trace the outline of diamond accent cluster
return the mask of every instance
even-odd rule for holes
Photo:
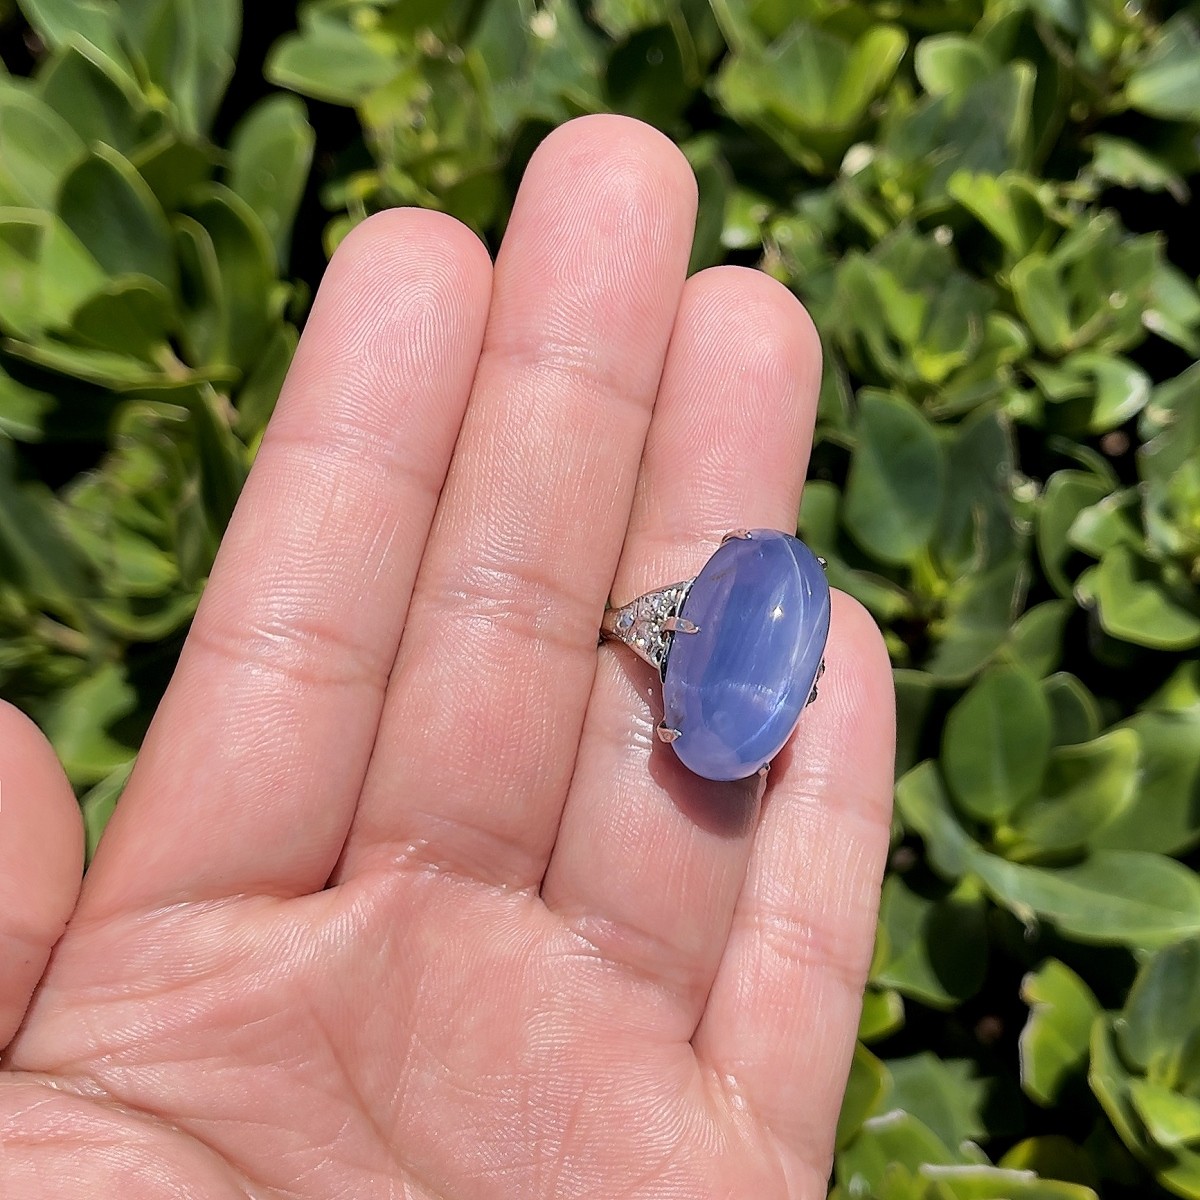
[[[667,626],[670,619],[677,616],[691,582],[687,580],[641,596],[623,607],[606,613],[604,631],[629,646],[634,652],[661,672],[673,637],[673,632]]]

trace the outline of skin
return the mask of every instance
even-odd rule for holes
[[[888,835],[895,709],[886,653],[870,617],[835,593],[827,675],[766,783],[710,784],[689,775],[652,733],[661,713],[653,673],[621,648],[595,644],[604,604],[695,573],[728,528],[793,525],[812,432],[820,370],[819,341],[800,303],[766,275],[726,266],[685,278],[697,197],[685,158],[655,130],[625,118],[591,115],[551,133],[531,160],[496,266],[469,230],[439,213],[396,209],[357,228],[334,258],[177,670],[81,894],[78,808],[47,743],[15,709],[0,713],[0,1193],[11,1200],[41,1197],[531,1200],[545,1198],[823,1197],[868,964]]]

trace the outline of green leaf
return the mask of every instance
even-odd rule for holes
[[[1150,1136],[1158,1146],[1173,1149],[1200,1144],[1200,1101],[1180,1094],[1149,1079],[1133,1079],[1130,1085],[1130,1098],[1134,1109],[1146,1127]]]
[[[12,445],[0,439],[0,578],[20,586],[34,603],[79,629],[85,623],[81,610],[81,598],[90,592],[90,581],[86,564],[63,530],[54,498],[50,490],[36,483],[19,483],[15,477]]]
[[[893,75],[908,43],[905,33],[895,25],[874,25],[853,41],[802,21],[794,21],[783,36],[765,50],[748,45],[729,57],[716,79],[715,88],[722,105],[734,119],[759,128],[775,139],[798,162],[816,166],[823,154],[841,153],[875,97]]]
[[[44,416],[54,408],[54,400],[52,396],[25,386],[0,369],[0,435],[23,441],[39,441],[42,435]]]
[[[1079,941],[1153,948],[1200,932],[1200,877],[1180,863],[1160,855],[1134,851],[1098,850],[1076,866],[1052,869],[1014,863],[980,851],[967,852],[967,861],[995,899],[1024,921],[1037,917],[1053,922],[1063,935]]]
[[[231,137],[229,185],[257,214],[273,243],[277,267],[286,268],[289,253],[292,225],[307,182],[315,144],[315,135],[307,119],[304,106],[293,97],[276,95],[257,104],[239,124]]]
[[[0,164],[0,188],[10,193],[14,203],[27,204],[46,209],[53,208],[61,180],[73,164],[85,155],[84,143],[62,117],[32,92],[0,87],[0,145],[5,149]]]
[[[71,329],[81,341],[96,348],[134,357],[147,364],[160,365],[170,358],[169,340],[175,324],[174,299],[158,281],[142,276],[126,275],[111,282],[87,300],[72,316]]]
[[[115,67],[109,58],[84,52],[87,48],[73,45],[51,59],[38,78],[38,89],[42,100],[62,117],[86,145],[100,143],[124,154],[132,152],[141,139],[148,112],[144,99],[127,76]]]
[[[154,389],[167,384],[186,385],[187,379],[170,380],[160,370],[124,353],[48,340],[34,344],[12,341],[5,342],[3,347],[6,352],[23,361],[82,382],[118,391],[130,392]]]
[[[1169,1086],[1198,1088],[1200,1081],[1184,1073],[1188,1043],[1200,1038],[1200,939],[1193,938],[1164,948],[1144,965],[1137,977],[1114,1028],[1123,1060],[1139,1072],[1146,1072]]]
[[[935,95],[948,95],[966,91],[978,79],[995,71],[999,65],[993,53],[980,41],[956,34],[943,34],[925,37],[915,46],[914,65],[918,80],[926,92]]]
[[[967,881],[935,900],[913,892],[899,876],[891,875],[884,882],[879,919],[886,936],[887,952],[882,966],[874,973],[874,982],[935,1008],[950,1009],[977,993],[983,982],[987,961],[986,905],[977,886]]]
[[[1135,551],[1140,550],[1144,540],[1137,514],[1138,497],[1134,489],[1124,489],[1109,494],[1096,503],[1082,510],[1071,525],[1069,539],[1072,546],[1099,559],[1116,546],[1125,545]]]
[[[837,1182],[852,1196],[878,1196],[886,1179],[901,1170],[912,1176],[934,1164],[950,1164],[963,1161],[961,1156],[948,1148],[936,1134],[909,1113],[896,1109],[864,1121],[858,1137],[838,1155],[835,1166]]]
[[[684,144],[682,148],[696,176],[699,198],[693,247],[688,269],[689,274],[718,264],[726,257],[722,237],[725,226],[725,214],[733,184],[732,174],[715,138],[701,137]]]
[[[159,282],[172,296],[178,290],[178,278],[172,233],[158,201],[128,160],[110,148],[100,145],[65,178],[58,204],[61,219],[100,266],[111,275],[143,275]]]
[[[961,877],[969,868],[972,856],[977,847],[955,816],[934,762],[926,761],[911,770],[897,781],[895,792],[896,806],[906,828],[920,835],[924,841],[931,865],[942,875],[954,879]]]
[[[1031,254],[1016,265],[1010,274],[1010,283],[1017,306],[1040,346],[1051,352],[1061,352],[1071,347],[1074,333],[1070,299],[1056,266],[1043,254]]]
[[[981,412],[960,424],[946,456],[945,485],[933,548],[938,561],[949,576],[956,578],[968,571],[980,571],[1011,556],[1018,544],[1014,495],[1016,483],[1012,429],[1007,419],[996,412]]]
[[[1125,1144],[1136,1153],[1144,1157],[1149,1154],[1150,1148],[1146,1132],[1132,1104],[1130,1088],[1133,1078],[1118,1052],[1109,1016],[1101,1016],[1095,1022],[1092,1030],[1088,1079],[1092,1090]]]
[[[1086,1070],[1092,1025],[1100,1009],[1095,997],[1081,978],[1059,961],[1049,958],[1035,971],[1025,976],[1021,986],[1021,997],[1030,1007],[1030,1013],[1019,1039],[1021,1086],[1038,1104],[1048,1107],[1055,1104],[1066,1081]]]
[[[858,1132],[867,1116],[874,1110],[887,1089],[888,1076],[884,1064],[860,1044],[856,1044],[837,1127],[836,1143],[839,1148],[850,1142]]]
[[[1010,628],[1023,603],[1030,575],[1022,553],[1018,553],[980,574],[969,575],[956,582],[946,601],[944,614],[933,623],[931,630],[937,641],[936,648],[923,667],[940,682],[953,685],[965,682],[987,664],[1007,640]]]
[[[246,442],[254,447],[261,436],[273,411],[298,343],[298,336],[294,327],[289,324],[279,327],[263,350],[261,357],[237,393],[237,433]]]
[[[888,1060],[887,1067],[892,1077],[892,1088],[887,1101],[890,1107],[900,1109],[917,1118],[947,1146],[956,1146],[965,1141],[977,1140],[987,1134],[982,1115],[986,1084],[976,1078],[973,1064],[966,1060],[942,1060],[927,1051],[905,1059]]]
[[[287,36],[276,45],[268,57],[265,72],[271,82],[317,99],[337,104],[355,105],[370,92],[392,80],[404,65],[387,35],[352,29],[314,8],[307,11],[301,33]]]
[[[1200,121],[1200,33],[1190,16],[1180,13],[1162,25],[1151,50],[1130,76],[1124,93],[1132,106],[1150,115],[1170,119]]]
[[[202,142],[180,140],[174,133],[168,133],[143,144],[129,157],[131,162],[153,192],[165,212],[172,214],[185,207],[192,194],[210,180],[219,157],[214,147]]]
[[[1193,939],[1164,948],[1142,965],[1121,1015],[1097,1020],[1093,1033],[1090,1084],[1124,1142],[1150,1168],[1165,1187],[1181,1196],[1193,1197],[1200,1182],[1200,1020],[1200,940]]]
[[[1037,792],[1047,763],[1052,738],[1049,708],[1035,678],[1021,668],[1001,665],[990,668],[954,707],[947,717],[942,749],[942,761],[946,779],[959,804],[976,819],[994,822],[1006,819]]]
[[[999,1162],[1000,1167],[1015,1170],[1033,1171],[1036,1175],[1049,1179],[1067,1181],[1094,1188],[1098,1183],[1098,1171],[1088,1151],[1067,1137],[1059,1135],[1044,1135],[1024,1139],[1006,1152]],[[1086,1058],[1086,1040],[1085,1036],[1085,1062]]]
[[[878,374],[906,388],[924,389],[943,384],[957,372],[969,368],[985,337],[996,329],[987,319],[994,302],[991,290],[958,267],[946,245],[904,227],[882,240],[869,254],[851,253],[837,265],[828,332],[840,340],[852,366],[869,379]]]
[[[89,866],[95,856],[101,837],[113,813],[131,774],[134,763],[132,757],[128,762],[116,767],[102,780],[94,785],[82,798],[80,802],[83,816],[86,840],[86,861]]]
[[[1151,379],[1143,370],[1128,360],[1118,355],[1082,352],[1074,358],[1076,368],[1091,380],[1093,394],[1090,417],[1087,428],[1093,434],[1106,432],[1123,424],[1145,407],[1151,395]]]
[[[884,1039],[903,1027],[905,1018],[904,1002],[895,990],[879,991],[870,987],[864,995],[858,1034],[860,1040],[866,1044]]]
[[[207,133],[234,70],[234,57],[240,37],[242,6],[239,0],[121,0],[121,19],[151,83],[172,99],[178,125],[187,134],[197,135]]]
[[[1092,845],[1182,855],[1200,842],[1200,714],[1194,710],[1174,712],[1140,711],[1127,721],[1123,727],[1136,735],[1143,749],[1132,803],[1092,839]]]
[[[1128,546],[1117,546],[1108,552],[1099,564],[1082,574],[1077,585],[1080,596],[1096,603],[1101,627],[1115,638],[1160,650],[1181,650],[1200,645],[1200,606],[1194,594],[1182,594],[1179,588],[1167,583],[1160,572],[1140,558]]]
[[[97,601],[93,607],[93,615],[107,632],[125,641],[152,643],[161,642],[184,632],[194,616],[200,598],[199,594],[184,593],[149,611],[125,600]]]
[[[190,219],[180,219],[184,270],[192,299],[187,332],[194,360],[216,367],[231,367],[245,372],[257,364],[272,333],[276,310],[274,250],[261,222],[247,204],[231,190],[212,183],[194,199]]]
[[[1142,313],[1142,320],[1145,328],[1179,347],[1192,356],[1200,355],[1200,336],[1196,333],[1200,323],[1200,295],[1195,284],[1185,274],[1168,263],[1164,263],[1157,270],[1150,285],[1148,302]]]
[[[1053,729],[1052,742],[1054,746],[1073,745],[1091,740],[1099,735],[1101,724],[1101,713],[1094,697],[1076,677],[1060,671],[1042,681],[1042,687],[1050,709]]]
[[[1080,351],[1073,354],[1054,370],[1029,367],[1032,373],[1052,401],[1062,401],[1064,408],[1071,409],[1073,400],[1080,413],[1078,421],[1064,421],[1092,434],[1107,432],[1123,424],[1145,407],[1151,395],[1151,379],[1143,370],[1125,358],[1114,354]]]
[[[45,43],[56,48],[81,38],[116,62],[122,62],[124,57],[117,34],[117,5],[96,0],[21,0],[21,6],[31,24]]]
[[[1153,389],[1151,400],[1142,416],[1140,432],[1145,441],[1139,453],[1139,468],[1142,479],[1166,482],[1190,460],[1200,446],[1200,361],[1180,374]]]
[[[1073,587],[1064,567],[1074,550],[1069,538],[1070,531],[1080,512],[1099,501],[1112,490],[1111,485],[1095,474],[1074,470],[1055,472],[1048,481],[1039,505],[1036,537],[1039,554],[1048,580],[1061,597],[1072,598]]]
[[[1012,256],[1023,259],[1042,244],[1048,228],[1046,213],[1038,193],[1038,185],[1033,179],[1019,172],[1006,171],[997,176],[958,169],[946,181],[946,194],[974,215]]]
[[[897,708],[896,753],[896,771],[897,777],[913,767],[921,756],[920,747],[926,721],[937,688],[932,677],[923,671],[899,669],[894,672]]]
[[[1189,190],[1183,178],[1164,160],[1151,153],[1144,147],[1128,139],[1097,133],[1088,139],[1094,156],[1090,169],[1099,180],[1129,189],[1136,188],[1150,192],[1167,191],[1178,204],[1185,204],[1189,198]]]
[[[1062,657],[1063,634],[1066,623],[1076,609],[1068,600],[1048,600],[1026,611],[1013,626],[1009,640],[1008,653],[1013,662],[1037,678],[1045,677],[1058,666]]]
[[[513,21],[511,6],[502,0],[490,0],[471,39],[469,52],[482,70],[481,84],[489,93],[487,120],[504,135],[514,133],[523,121],[538,120],[554,126],[581,111],[594,111],[605,107],[601,87],[602,62],[599,42],[582,18],[578,6],[565,0],[546,0],[536,8],[527,3],[525,20]],[[433,77],[439,91],[448,92],[458,68],[448,63],[448,77]],[[468,104],[473,113],[479,102],[473,97]],[[427,62],[423,72],[429,78],[430,66]]]
[[[985,1165],[931,1167],[922,1173],[935,1183],[936,1190],[930,1194],[938,1200],[1043,1200],[1099,1200],[1091,1188],[1076,1184],[1041,1179],[1026,1171],[1013,1171]]]
[[[1125,727],[1084,743],[1054,748],[1039,796],[1015,815],[1009,836],[1013,838],[1006,851],[1010,857],[1026,858],[1077,850],[1090,845],[1131,804],[1137,785],[1141,746],[1135,731]]]
[[[39,714],[42,726],[75,786],[95,784],[130,761],[135,749],[111,734],[112,726],[133,712],[137,703],[137,694],[125,677],[123,669],[114,664],[105,664],[73,686],[61,692],[46,703]]]
[[[609,59],[606,77],[606,90],[613,110],[647,121],[664,130],[671,129],[692,97],[693,91],[684,57],[684,50],[674,30],[665,24],[637,31],[615,47]]]
[[[917,409],[898,397],[866,388],[859,396],[858,445],[852,463],[845,496],[844,517],[847,529],[862,548],[882,562],[907,563],[917,556],[932,537],[941,504],[945,467],[941,450],[933,431]]]
[[[244,448],[234,435],[231,426],[232,415],[227,404],[210,388],[204,388],[196,396],[184,398],[190,413],[195,448],[199,462],[202,500],[207,515],[222,532],[231,518],[249,469],[244,458]]]
[[[78,306],[105,283],[105,274],[70,231],[52,215],[29,209],[0,209],[0,330],[25,338],[37,337],[46,327],[67,325]]]

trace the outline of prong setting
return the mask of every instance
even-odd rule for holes
[[[670,616],[663,622],[663,629],[671,633],[696,634],[700,632],[700,627],[691,621],[677,616]]]
[[[677,740],[681,735],[681,730],[669,726],[664,722],[660,722],[656,727],[656,733],[660,741],[666,744],[670,744]]]
[[[752,536],[748,530],[744,529],[736,529],[728,532],[721,539],[722,544],[734,539],[743,540],[751,540]]]
[[[816,701],[819,693],[817,685],[825,673],[826,667],[826,663],[823,657],[818,666],[817,672],[811,692],[804,706],[807,707]]]
[[[687,580],[641,596],[621,607],[606,609],[601,626],[601,639],[614,639],[623,642],[641,658],[663,674],[674,632],[698,632],[698,627],[678,616],[692,581]]]

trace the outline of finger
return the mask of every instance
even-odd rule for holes
[[[226,537],[182,658],[88,880],[84,904],[123,905],[251,892],[291,895],[322,887],[340,852],[366,768],[410,593],[470,389],[490,297],[490,263],[482,244],[463,226],[441,214],[399,209],[372,219],[351,234],[331,263],[275,414]]]
[[[894,748],[894,694],[888,661],[879,632],[867,612],[847,596],[835,592],[825,672],[817,701],[809,708],[799,736],[772,771],[772,783],[728,942],[694,1044],[699,1059],[815,1173],[825,1179],[854,1043],[873,942],[880,885],[888,847]]]
[[[473,395],[414,597],[377,746],[343,869],[350,872],[367,857],[413,857],[514,886],[535,886],[544,871],[569,781],[595,665],[597,629],[626,529],[639,461],[690,251],[696,199],[695,180],[683,155],[655,129],[625,117],[597,116],[572,121],[547,137],[529,163],[497,263],[493,304]]]
[[[669,1034],[691,1037],[723,949],[756,821],[760,780],[714,783],[690,774],[653,735],[661,710],[655,673],[620,646],[602,653],[572,788],[542,894],[582,937],[665,999]],[[646,451],[634,511],[612,596],[621,603],[655,587],[694,576],[727,530],[745,527],[794,528],[816,407],[820,373],[820,344],[804,308],[784,287],[760,272],[730,266],[706,271],[689,280],[680,308]]]
[[[83,828],[78,805],[55,754],[36,726],[10,705],[0,702],[0,1051],[9,1044],[21,1022],[35,988],[76,904],[83,867]]]

